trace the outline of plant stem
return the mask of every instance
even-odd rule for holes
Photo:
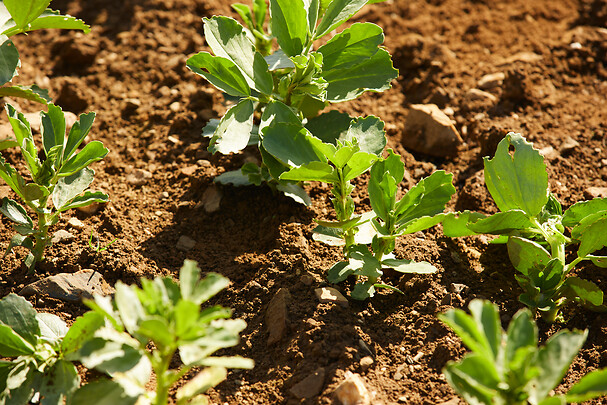
[[[170,384],[167,380],[167,374],[171,360],[175,351],[176,350],[170,349],[164,353],[159,355],[160,359],[151,359],[154,371],[156,375],[156,397],[154,401],[154,405],[168,405],[168,399]]]

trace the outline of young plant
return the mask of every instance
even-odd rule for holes
[[[91,229],[91,234],[89,239],[88,242],[89,247],[93,252],[98,253],[108,250],[109,247],[113,244],[118,241],[118,238],[115,238],[106,244],[102,246],[100,240],[99,236],[97,236],[96,244],[93,243],[93,239],[94,233],[93,229]]]
[[[540,312],[544,320],[551,323],[560,318],[561,308],[573,302],[593,310],[605,310],[603,303],[603,292],[594,283],[571,275],[575,266],[585,259],[600,267],[607,267],[607,257],[595,253],[607,245],[607,199],[595,199],[574,204],[564,212],[556,197],[550,193],[545,163],[541,154],[519,134],[510,133],[499,143],[494,159],[485,158],[485,182],[500,212],[488,217],[477,213],[464,213],[458,218],[450,217],[444,223],[444,231],[447,236],[458,236],[483,233],[501,235],[495,242],[502,243],[507,242],[509,256],[513,265],[521,273],[515,277],[525,292],[519,296],[520,301],[534,310]],[[576,248],[575,257],[567,264],[566,250],[570,247]]]
[[[92,336],[93,332],[103,324],[103,317],[93,313],[88,313],[77,319],[69,329],[61,319],[53,314],[39,313],[23,298],[14,294],[10,294],[0,301],[0,354],[5,360],[0,361],[0,404],[27,404],[36,397],[39,403],[48,405],[52,404],[61,405],[68,400],[80,385],[80,378],[73,361],[82,343]]]
[[[443,370],[449,384],[468,404],[505,405],[557,405],[571,403],[579,403],[607,394],[607,369],[596,370],[586,375],[565,394],[550,396],[551,391],[558,385],[587,338],[587,332],[562,330],[550,337],[542,347],[538,347],[538,332],[531,313],[527,308],[515,313],[506,332],[502,329],[497,306],[487,301],[475,299],[469,304],[470,316],[460,309],[452,309],[438,317],[451,328],[471,351],[458,362],[450,361]]]
[[[29,32],[40,29],[78,29],[86,33],[90,32],[90,27],[80,20],[68,15],[61,15],[56,11],[47,8],[52,0],[5,0],[0,3],[0,58],[3,62],[0,71],[0,87],[0,97],[20,97],[46,104],[50,99],[47,91],[35,85],[29,86],[3,86],[14,78],[20,65],[19,54],[13,43],[9,38],[16,34]]]
[[[18,246],[27,248],[30,252],[24,261],[30,271],[34,270],[35,264],[44,258],[44,250],[50,243],[49,228],[58,222],[61,213],[72,208],[87,206],[94,203],[104,203],[108,201],[108,196],[101,192],[92,192],[87,190],[93,180],[94,171],[88,167],[91,163],[101,159],[109,152],[100,141],[89,142],[79,151],[77,150],[91,129],[95,117],[95,113],[82,114],[65,137],[66,126],[64,116],[60,107],[48,104],[48,113],[41,112],[42,144],[44,157],[40,158],[33,137],[30,125],[23,114],[19,113],[10,105],[5,106],[16,140],[7,140],[0,142],[0,150],[15,146],[19,147],[32,180],[30,183],[0,155],[0,176],[26,205],[36,214],[37,219],[35,223],[21,204],[7,197],[0,200],[0,212],[16,224],[12,225],[17,233],[12,239],[5,255]]]
[[[219,15],[204,20],[205,39],[215,55],[203,51],[188,59],[187,66],[222,91],[238,101],[219,121],[212,119],[202,133],[211,137],[209,151],[226,154],[240,151],[248,145],[258,144],[262,157],[262,165],[255,168],[249,166],[239,173],[229,173],[216,180],[223,183],[244,184],[258,184],[262,181],[283,186],[277,188],[299,201],[303,201],[301,188],[294,194],[295,183],[280,180],[274,173],[277,162],[264,144],[265,129],[274,121],[290,123],[292,114],[301,128],[304,119],[315,117],[327,104],[354,99],[366,91],[383,91],[390,87],[390,83],[397,75],[388,52],[380,47],[384,39],[382,29],[371,23],[357,23],[335,36],[315,50],[313,42],[326,36],[359,11],[369,1],[361,0],[308,1],[298,0],[270,0],[268,16],[265,0],[255,0],[252,11],[243,5],[234,5],[249,29],[230,18]],[[267,56],[274,39],[263,30],[267,16],[269,28],[280,49]],[[260,113],[261,125],[253,125],[256,110]]]
[[[247,325],[241,319],[228,319],[232,311],[217,305],[201,310],[200,306],[228,285],[229,281],[220,275],[211,273],[201,280],[200,271],[195,262],[186,260],[180,272],[179,284],[169,278],[141,279],[141,288],[126,285],[118,282],[114,298],[96,296],[94,301],[86,302],[96,314],[106,319],[105,326],[96,331],[94,337],[86,342],[78,352],[79,360],[88,368],[93,368],[109,374],[113,379],[103,379],[90,383],[76,391],[70,404],[81,405],[96,403],[167,405],[170,388],[195,367],[205,368],[176,391],[176,404],[206,404],[207,400],[202,394],[225,379],[227,375],[227,368],[253,368],[252,360],[240,357],[223,357],[211,356],[216,350],[237,345],[240,333]],[[153,369],[156,388],[153,393],[146,390]],[[171,368],[174,356],[178,351],[182,364],[181,368]]]
[[[335,283],[341,282],[351,275],[357,276],[357,282],[351,294],[352,298],[362,300],[373,296],[376,288],[389,288],[400,292],[397,288],[377,282],[383,274],[382,268],[390,268],[401,273],[431,274],[438,270],[428,262],[416,262],[405,259],[397,259],[392,255],[397,237],[427,229],[441,222],[446,204],[455,192],[452,182],[452,175],[440,170],[420,181],[406,193],[402,199],[397,201],[398,186],[404,175],[404,165],[399,156],[388,149],[389,156],[385,159],[377,161],[372,167],[368,188],[371,205],[373,210],[371,222],[375,231],[371,244],[371,250],[364,244],[347,245],[346,260],[337,263],[328,271],[328,281]]]

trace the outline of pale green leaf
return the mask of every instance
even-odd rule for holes
[[[211,140],[209,149],[212,153],[219,152],[223,154],[227,154],[237,152],[243,149],[247,146],[253,126],[253,120],[254,106],[253,101],[247,99],[243,99],[236,105],[229,109],[221,120]]]

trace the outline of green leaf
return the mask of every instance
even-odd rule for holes
[[[587,337],[587,331],[581,332],[573,332],[566,330],[562,330],[549,338],[544,347],[539,349],[535,360],[535,364],[538,369],[538,374],[534,379],[528,391],[530,395],[529,400],[533,403],[537,403],[546,397],[553,388],[557,386],[565,374],[573,360],[581,348]]]
[[[288,124],[277,122],[265,129],[262,144],[265,149],[273,156],[285,164],[296,167],[315,161],[326,161],[326,159],[318,149],[318,144],[323,142],[311,136],[307,130],[299,125]]]
[[[386,145],[386,140],[384,128],[385,123],[375,116],[368,116],[363,118],[357,118],[353,120],[345,136],[338,140],[353,141],[355,138],[361,151],[379,156],[383,151]]]
[[[115,331],[109,331],[101,329],[97,333],[101,337],[95,337],[84,342],[78,353],[78,360],[86,367],[110,374],[129,371],[139,363],[144,355],[134,346],[138,341],[131,342],[132,338],[122,335]]]
[[[607,256],[603,256],[587,255],[586,258],[590,259],[593,263],[595,266],[603,268],[607,268]]]
[[[605,211],[605,215],[590,224],[586,226],[580,238],[581,242],[577,253],[579,257],[584,257],[593,252],[607,246],[607,232],[604,231],[607,229],[607,211]]]
[[[64,146],[66,125],[64,115],[60,107],[53,104],[48,104],[48,113],[44,112],[41,112],[41,118],[42,136],[44,149],[47,155],[52,148],[59,145]]]
[[[105,379],[101,379],[89,383],[78,389],[73,396],[70,402],[71,405],[89,405],[93,404],[98,405],[135,405],[139,399],[139,395],[133,396],[128,395],[130,392],[126,390],[119,384],[117,382]]]
[[[333,30],[346,21],[359,11],[367,2],[369,0],[333,0],[329,5],[315,32],[314,39],[318,39]]]
[[[18,27],[22,28],[33,21],[41,15],[49,5],[51,0],[4,0],[3,2]]]
[[[516,313],[510,322],[508,327],[505,351],[505,358],[506,364],[511,363],[516,357],[519,350],[525,350],[528,348],[534,348],[531,350],[535,350],[538,343],[538,332],[537,327],[533,321],[533,317],[531,313],[528,309],[524,308]]]
[[[302,53],[307,42],[308,30],[308,17],[302,0],[270,0],[270,10],[272,34],[275,36],[280,47],[288,56],[296,56]]]
[[[205,302],[227,287],[230,283],[228,279],[216,273],[209,273],[198,283],[192,291],[189,300],[199,305]]]
[[[253,0],[253,12],[255,19],[256,28],[263,33],[263,26],[266,19],[267,11],[267,7],[266,0]]]
[[[36,312],[32,305],[22,297],[12,293],[0,300],[0,322],[5,325],[9,326],[16,333],[32,345],[36,344],[37,338],[40,334],[40,330],[38,322],[36,318]]]
[[[60,349],[64,356],[79,350],[83,344],[85,342],[92,338],[97,330],[104,325],[104,317],[97,312],[89,311],[82,316],[77,318],[75,322],[71,326],[65,335],[61,342]]]
[[[160,317],[156,317],[152,319],[149,318],[141,321],[138,326],[138,333],[147,337],[161,350],[172,347],[176,341],[173,330],[165,319]]]
[[[291,69],[295,67],[293,62],[280,48],[278,50],[264,58],[269,66],[269,70],[272,72],[281,69]]]
[[[239,97],[245,97],[250,96],[251,90],[243,74],[231,60],[218,56],[214,56],[207,52],[200,52],[187,60],[186,66],[192,71],[202,76],[213,85],[222,91],[232,96]]]
[[[277,190],[281,192],[286,196],[292,199],[298,203],[309,207],[312,203],[310,197],[302,187],[297,184],[288,182],[279,182],[279,183],[276,187]]]
[[[94,203],[105,203],[109,202],[109,196],[102,192],[94,192],[86,191],[82,196],[78,196],[73,199],[67,204],[62,207],[58,212],[63,212],[71,209],[90,205]]]
[[[566,291],[564,295],[568,296],[570,298],[579,300],[583,304],[589,304],[592,306],[599,306],[603,304],[603,291],[595,284],[593,282],[576,277],[570,277],[565,280],[564,285],[569,291]]]
[[[466,210],[467,211],[454,213],[452,212],[445,215],[442,220],[443,228],[443,234],[448,237],[457,237],[474,235],[477,233],[468,228],[468,224],[475,222],[482,218],[487,218],[483,214]]]
[[[576,203],[567,210],[565,212],[562,219],[562,225],[570,227],[574,227],[580,223],[584,218],[602,211],[607,211],[607,198],[596,198],[591,200]]]
[[[549,252],[537,243],[523,238],[513,236],[509,238],[507,246],[510,259],[514,267],[519,271],[525,275],[529,275],[531,269],[536,268],[544,269],[552,258]]]
[[[321,46],[318,50],[323,56],[323,70],[327,71],[335,69],[346,69],[363,62],[372,57],[378,50],[379,45],[383,42],[384,38],[382,29],[377,25],[370,23],[355,23],[349,28],[331,38],[325,45]]]
[[[80,378],[75,365],[70,362],[62,360],[58,360],[44,373],[39,391],[42,398],[41,405],[48,405],[53,404],[62,405],[65,398],[69,398],[74,391],[80,386]]]
[[[29,228],[33,228],[33,221],[26,212],[25,208],[15,201],[6,197],[1,199],[0,212],[6,216],[9,219],[19,225]]]
[[[4,84],[12,80],[17,73],[17,70],[20,65],[19,54],[12,41],[8,39],[8,37],[4,35],[0,35],[0,85]]]
[[[268,65],[260,53],[256,52],[253,44],[246,34],[242,26],[235,20],[231,18],[223,16],[214,16],[209,19],[203,17],[204,27],[205,39],[215,54],[217,56],[228,59],[242,72],[249,87],[254,88],[260,92],[268,95],[272,94],[273,84],[272,76],[268,69]]]
[[[290,107],[279,101],[271,101],[265,108],[262,115],[259,130],[261,134],[264,134],[264,130],[274,122],[289,123],[287,124],[301,125],[301,121]]]
[[[254,29],[255,27],[253,20],[253,16],[251,12],[251,10],[247,5],[238,3],[236,3],[231,5],[231,6],[238,14],[249,29]]]
[[[494,159],[484,158],[485,166],[485,182],[494,200],[500,211],[521,210],[530,216],[537,216],[548,201],[549,189],[546,168],[542,155],[528,142],[519,134],[510,132],[499,144]],[[515,152],[510,153],[512,147]]]
[[[7,357],[14,357],[31,354],[35,352],[34,347],[22,337],[16,333],[13,329],[6,325],[0,323],[0,356]]]
[[[380,158],[376,155],[361,151],[354,154],[348,161],[346,166],[343,171],[343,175],[344,181],[349,181],[354,179],[362,174],[368,170],[372,167],[373,163]]]
[[[185,403],[186,400],[199,394],[204,393],[209,389],[215,386],[227,378],[227,370],[223,367],[209,367],[202,371],[177,390],[176,397],[178,403]]]
[[[301,181],[319,181],[327,183],[335,183],[339,181],[335,170],[332,166],[324,162],[315,161],[293,168],[289,171],[284,173],[280,176],[280,180]]]
[[[56,209],[60,210],[65,205],[69,203],[77,196],[84,192],[92,182],[94,178],[94,170],[87,168],[85,168],[78,172],[77,172],[70,176],[60,178],[56,185],[52,195],[53,203]]]
[[[104,147],[103,143],[99,141],[91,141],[81,151],[73,156],[59,168],[58,177],[65,177],[70,176],[85,168],[93,162],[100,160],[108,154],[109,150]]]
[[[81,20],[69,15],[62,15],[57,11],[46,9],[34,20],[25,26],[17,25],[11,29],[4,30],[4,34],[10,36],[14,35],[20,32],[27,32],[42,29],[71,29],[80,30],[86,33],[90,33],[90,27]],[[6,24],[3,28],[7,28]]]
[[[21,98],[44,104],[52,101],[48,93],[48,90],[40,88],[36,85],[26,86],[16,85],[14,86],[0,87],[0,97],[6,97]],[[0,53],[0,59],[2,56]]]
[[[133,336],[138,332],[140,322],[146,318],[146,314],[135,290],[135,287],[131,287],[126,285],[119,281],[115,286],[116,291],[114,297],[116,308],[125,327]]]
[[[390,82],[398,76],[398,71],[393,68],[392,61],[389,53],[383,49],[379,49],[372,57],[361,63],[346,69],[336,69],[328,71],[323,71],[323,77],[328,83],[327,90],[327,100],[334,102],[339,102],[351,100],[356,98],[365,91],[371,91],[380,92],[390,88]]]
[[[382,260],[382,265],[393,269],[398,272],[402,273],[419,274],[431,274],[437,272],[437,268],[431,264],[424,261],[420,262],[416,262],[411,260],[401,259],[393,259],[390,258]]]
[[[250,359],[237,356],[216,356],[214,357],[209,357],[203,360],[199,364],[200,366],[213,367],[238,368],[239,369],[252,369],[254,366],[254,361]]]
[[[38,313],[36,316],[39,325],[40,331],[40,337],[54,346],[63,339],[68,330],[68,328],[66,324],[61,318],[56,315],[48,313]]]
[[[401,182],[404,175],[404,166],[399,155],[395,154],[389,149],[389,155],[386,159],[375,162],[371,169],[368,190],[371,206],[373,210],[382,220],[387,221],[391,212],[394,208],[396,200],[397,185]]]
[[[460,338],[464,344],[474,352],[489,359],[497,359],[498,350],[501,343],[501,337],[502,333],[497,306],[487,301],[475,299],[469,305],[472,316],[468,315],[462,310],[456,309],[450,310],[443,314],[439,314],[439,319],[450,327]]]
[[[227,154],[240,151],[246,147],[250,137],[251,131],[253,127],[253,120],[254,106],[253,101],[246,99],[242,99],[239,103],[228,110],[221,120],[210,143],[209,149],[212,153],[219,152],[223,154]]]
[[[78,121],[75,122],[68,135],[63,154],[63,161],[70,159],[76,150],[84,140],[92,127],[95,117],[95,112],[90,112],[85,114],[81,114]],[[59,142],[63,142],[61,139]]]
[[[580,403],[603,395],[607,395],[607,369],[601,369],[599,370],[595,370],[587,374],[579,381],[567,392],[566,397],[568,403]]]
[[[443,370],[445,376],[452,388],[470,404],[482,404],[491,405],[495,403],[493,399],[498,397],[498,387],[500,380],[498,373],[493,363],[489,358],[477,353],[473,353],[465,356],[459,363],[449,362]]]
[[[350,295],[354,299],[359,301],[363,301],[374,296],[375,292],[375,283],[371,281],[366,281],[364,282],[360,282],[355,285]]]
[[[33,177],[36,177],[41,165],[37,155],[37,150],[33,138],[30,126],[24,115],[16,111],[13,106],[7,103],[6,108],[8,117],[17,141],[20,146],[22,154],[26,162],[28,168]]]
[[[342,138],[348,132],[352,119],[347,113],[343,113],[336,110],[331,110],[308,120],[305,126],[314,136],[326,143],[337,144],[337,140]]]
[[[477,221],[468,223],[469,229],[476,233],[503,234],[508,234],[514,231],[528,229],[534,227],[527,214],[521,210],[513,209],[514,210],[503,212],[499,212],[486,218],[478,219]]]
[[[358,268],[358,263],[351,263],[348,261],[341,261],[336,263],[328,270],[327,275],[327,280],[331,283],[337,284],[347,279],[351,275],[355,274],[355,272]]]

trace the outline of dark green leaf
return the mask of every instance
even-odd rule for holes
[[[346,134],[353,119],[346,113],[342,113],[336,110],[332,110],[309,120],[308,121],[305,126],[312,134],[326,143],[337,144],[337,140]]]
[[[272,33],[276,38],[282,50],[289,56],[295,56],[301,54],[307,41],[308,31],[308,17],[302,0],[270,0],[270,10],[272,29]]]
[[[297,184],[289,182],[285,182],[279,181],[279,184],[277,184],[276,189],[281,192],[286,196],[292,199],[298,203],[302,204],[306,206],[311,206],[311,201],[310,197],[302,187]]]
[[[351,27],[336,35],[324,45],[317,50],[323,54],[323,70],[328,71],[335,69],[345,69],[361,63],[372,57],[379,50],[378,46],[383,42],[384,38],[382,29],[377,25],[370,23],[355,23]]]
[[[0,300],[0,322],[8,326],[32,345],[36,344],[37,338],[40,334],[40,330],[36,316],[36,312],[32,305],[22,297],[12,293]]]
[[[484,404],[489,405],[494,403],[493,399],[498,396],[498,387],[500,380],[498,373],[490,359],[478,353],[467,354],[459,363],[449,362],[443,371],[447,380],[457,393],[463,397],[469,404]]]
[[[98,329],[104,325],[104,317],[97,312],[89,311],[82,316],[77,318],[75,322],[72,324],[62,340],[60,348],[64,356],[74,352],[78,351],[84,343],[91,338]]]
[[[564,285],[570,291],[566,291],[565,295],[573,299],[578,299],[583,304],[591,304],[591,306],[599,306],[603,304],[603,292],[597,285],[592,282],[576,277],[570,277],[565,280]]]
[[[351,293],[352,298],[359,301],[363,301],[374,296],[375,292],[375,283],[371,281],[366,281],[364,282],[360,282],[355,285]]]
[[[379,156],[384,150],[386,143],[385,133],[384,129],[385,123],[375,116],[370,116],[362,118],[357,118],[353,120],[345,136],[340,137],[339,140],[344,141],[353,142],[354,138],[357,141],[361,151]]]
[[[70,159],[76,150],[84,140],[92,127],[95,117],[95,112],[90,112],[85,114],[81,114],[78,121],[72,126],[69,132],[63,155],[63,161]]]
[[[98,405],[135,405],[139,398],[139,394],[132,396],[133,392],[125,390],[121,385],[116,382],[106,379],[102,379],[86,384],[75,392],[70,403],[72,405],[89,405],[93,404]]]
[[[94,192],[86,191],[82,196],[78,196],[73,199],[67,204],[62,207],[59,211],[62,212],[75,208],[82,207],[90,205],[94,203],[105,203],[109,202],[109,196],[102,192]]]
[[[291,69],[295,67],[293,61],[280,49],[269,55],[264,58],[269,66],[269,71],[275,71],[281,69]]]
[[[41,118],[42,136],[44,149],[48,157],[48,155],[50,150],[54,147],[59,145],[63,146],[65,139],[66,124],[63,112],[61,108],[53,104],[48,104],[48,113],[44,112],[41,112]]]
[[[329,5],[315,32],[314,38],[316,39],[322,37],[342,24],[355,14],[366,4],[368,0],[333,0]]]
[[[246,147],[250,137],[253,124],[253,118],[254,108],[253,101],[247,99],[243,99],[236,105],[229,109],[220,122],[210,143],[209,149],[212,153],[219,152],[223,154],[227,154],[240,151]]]
[[[512,236],[507,243],[509,257],[513,265],[517,270],[526,275],[529,275],[531,268],[544,268],[552,258],[549,252],[537,243],[526,239]]]
[[[137,365],[142,359],[143,353],[132,345],[138,341],[131,343],[123,339],[113,340],[109,340],[115,336],[121,337],[116,331],[110,334],[103,334],[102,337],[95,337],[84,342],[78,353],[78,359],[85,367],[103,372],[112,374],[118,372],[127,372]]]
[[[584,257],[591,253],[601,249],[607,245],[607,232],[604,231],[607,229],[607,210],[601,217],[586,226],[580,238],[581,242],[578,251],[578,257]]]
[[[214,56],[207,52],[201,52],[187,59],[187,67],[194,72],[202,76],[212,84],[222,91],[232,96],[239,97],[246,97],[251,94],[251,90],[243,74],[231,60],[218,56]]]
[[[285,104],[279,101],[272,101],[266,106],[264,110],[261,118],[261,122],[259,127],[262,134],[264,133],[265,128],[269,126],[274,122],[289,123],[287,124],[301,125],[301,120],[297,116],[292,109]]]
[[[542,155],[527,142],[520,134],[510,133],[499,143],[494,159],[484,158],[485,164],[485,182],[494,200],[500,211],[521,210],[530,216],[537,216],[548,201],[549,189],[546,168]],[[515,148],[511,155],[510,148]]]
[[[573,227],[577,225],[585,218],[593,214],[595,214],[601,211],[607,211],[607,198],[597,198],[587,201],[579,202],[573,205],[567,210],[565,212],[563,216],[562,223],[564,226]]]
[[[333,284],[339,283],[347,279],[347,277],[354,274],[357,268],[351,264],[347,261],[341,261],[336,263],[328,270],[327,275],[327,280],[331,283],[335,283]]]
[[[58,174],[59,177],[65,177],[70,176],[85,168],[93,162],[100,160],[108,154],[109,150],[99,141],[91,141],[81,151],[74,155],[60,167]]]
[[[265,149],[273,156],[285,164],[297,167],[315,161],[326,161],[326,159],[318,149],[318,144],[323,142],[310,135],[308,131],[299,125],[287,124],[276,122],[265,129],[262,144]]]
[[[17,69],[19,65],[19,54],[12,41],[8,39],[8,37],[4,35],[0,35],[0,86],[12,80],[17,73]]]
[[[0,356],[7,357],[15,357],[34,353],[34,347],[27,341],[6,325],[0,324]]]
[[[33,221],[26,212],[25,208],[15,201],[6,197],[1,199],[0,212],[6,216],[10,220],[18,224],[26,227],[33,228]]]
[[[324,79],[328,82],[327,90],[327,100],[334,102],[340,102],[354,99],[367,90],[379,92],[390,88],[390,82],[398,76],[398,71],[393,67],[390,55],[385,49],[379,49],[373,56],[362,63],[358,64],[346,69],[336,69],[323,72]]]
[[[530,311],[525,308],[517,312],[512,319],[508,327],[505,354],[505,358],[506,364],[511,363],[516,357],[519,350],[532,347],[534,351],[538,343],[538,333],[536,325],[533,321],[533,317]]]
[[[526,213],[521,210],[513,209],[514,210],[503,212],[499,212],[489,217],[477,220],[477,221],[468,223],[468,228],[477,233],[503,234],[507,234],[513,231],[529,229],[534,227]]]
[[[74,391],[80,386],[80,378],[75,365],[70,362],[62,360],[57,360],[44,374],[39,391],[42,398],[41,405],[62,405],[65,398],[69,398]]]
[[[60,178],[56,185],[52,195],[53,203],[56,209],[61,210],[63,206],[69,203],[77,196],[84,192],[92,182],[94,178],[94,170],[87,168],[85,168],[78,172],[77,172],[70,176]]]
[[[335,183],[339,181],[334,168],[326,162],[315,161],[293,168],[289,171],[284,173],[280,176],[280,180],[287,180],[299,182],[300,181],[319,181],[327,183]]]

